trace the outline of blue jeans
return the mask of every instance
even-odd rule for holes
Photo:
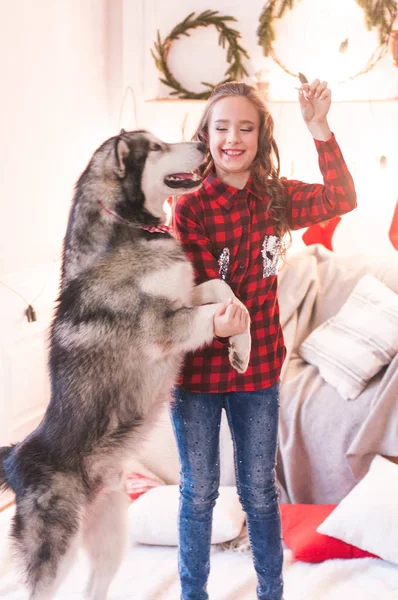
[[[282,571],[283,555],[281,539],[281,526],[275,472],[279,407],[279,383],[267,389],[253,392],[237,392],[217,394],[207,394],[187,392],[179,388],[174,389],[174,401],[171,406],[171,416],[179,453],[181,469],[180,487],[179,536],[179,572],[182,592],[180,600],[208,600],[207,584],[210,568],[210,550],[213,507],[218,496],[220,474],[219,451],[219,437],[222,408],[225,408],[234,446],[235,468],[238,494],[247,518],[247,526],[258,580],[257,593],[258,600],[281,600],[283,592]]]

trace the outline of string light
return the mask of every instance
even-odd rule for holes
[[[119,114],[118,127],[118,131],[120,131],[122,127],[122,121],[125,103],[130,93],[133,103],[133,122],[131,127],[127,126],[123,128],[133,130],[137,128],[137,121],[138,123],[137,115],[137,110],[136,99],[134,91],[132,87],[128,86],[125,91],[123,97]]]

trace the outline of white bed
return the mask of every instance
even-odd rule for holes
[[[286,550],[284,564],[285,600],[398,600],[398,565],[375,559],[330,560],[316,565],[292,561],[290,552]],[[141,546],[132,543],[110,591],[109,600],[178,600],[177,547]],[[357,482],[346,461],[348,438],[345,432],[353,428],[354,421],[346,421],[337,437],[339,452],[334,439],[334,452],[328,457],[328,444],[322,444],[322,437],[327,439],[328,414],[318,401],[317,421],[306,418],[311,428],[316,421],[320,435],[304,469],[309,473],[319,475],[309,478],[313,485],[310,500],[297,496],[294,485],[288,486],[290,501],[333,504],[339,502]],[[251,557],[242,552],[224,551],[214,545],[209,586],[210,600],[253,600],[256,596],[256,581]],[[132,471],[149,476],[153,475],[166,484],[177,484],[179,479],[179,467],[176,446],[166,406],[141,453],[132,462]],[[83,593],[89,568],[82,552],[73,569],[57,595],[56,600],[84,599]],[[232,442],[224,414],[220,433],[221,485],[233,486],[235,482]],[[26,594],[9,571],[0,581],[0,599],[5,600],[26,600]],[[10,509],[0,514],[0,554],[5,546],[5,538],[11,516]],[[283,457],[284,481],[289,473],[298,477],[294,461],[290,464],[285,450]],[[381,454],[396,456],[396,437],[392,436],[390,446],[383,446]],[[394,279],[393,287],[398,289],[397,269],[388,263],[388,268],[382,265]],[[282,314],[286,317],[286,303],[291,297],[298,300],[299,296],[295,288],[293,294],[285,293],[285,305],[281,302]],[[371,448],[370,454],[362,446],[360,456],[364,455],[368,463],[380,447]],[[323,494],[322,482],[330,478],[331,473],[335,474],[332,487],[327,481],[329,493]],[[341,285],[353,271],[347,267],[347,274],[332,277]],[[291,319],[287,324],[285,335],[288,343],[292,335]],[[286,282],[287,268],[281,279],[281,293]],[[282,489],[282,502],[289,502],[286,490]],[[396,411],[395,405],[391,412],[395,418],[388,423],[396,423]],[[316,255],[322,264],[322,250],[317,249]],[[285,398],[282,409],[286,413],[289,404]],[[290,426],[295,420],[290,416],[287,420]],[[333,256],[329,269],[337,262]],[[295,268],[294,272],[298,278],[301,272]],[[305,264],[308,271],[310,256]],[[309,255],[315,251],[305,250]],[[319,289],[324,293],[325,285]]]
[[[398,566],[376,559],[334,560],[315,565],[293,562],[289,551],[286,551],[284,568],[285,590],[285,600],[398,600]],[[108,600],[179,600],[179,587],[177,571],[177,549],[173,547],[141,546],[132,544],[112,585]],[[250,557],[245,554],[215,549],[212,555],[212,568],[209,583],[210,600],[255,600],[256,581]],[[84,600],[83,592],[88,572],[88,566],[83,550],[79,555],[75,565],[56,596],[56,600]],[[8,572],[0,581],[0,599],[5,600],[26,600],[27,596],[12,572]],[[5,549],[6,539],[12,508],[0,514],[0,549]]]

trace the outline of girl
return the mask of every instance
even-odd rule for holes
[[[182,591],[181,600],[206,600],[210,560],[212,513],[219,489],[219,431],[222,408],[226,412],[234,446],[237,489],[246,517],[254,564],[258,579],[257,596],[259,600],[281,600],[283,595],[281,529],[275,473],[279,400],[279,377],[285,354],[277,297],[277,274],[278,260],[283,250],[282,238],[289,230],[306,227],[352,210],[356,205],[355,189],[339,147],[326,122],[332,95],[326,83],[316,80],[299,88],[299,101],[303,118],[314,139],[324,183],[312,185],[279,178],[279,154],[273,135],[273,120],[254,88],[242,83],[228,83],[217,86],[209,100],[194,138],[206,142],[209,149],[201,190],[179,198],[175,210],[176,232],[194,265],[198,283],[217,277],[224,278],[248,310],[251,318],[252,352],[247,373],[239,374],[229,366],[228,346],[223,338],[245,330],[246,322],[241,308],[225,305],[215,318],[215,339],[212,347],[187,355],[179,386],[175,390],[171,413],[181,466],[179,528],[179,569]]]

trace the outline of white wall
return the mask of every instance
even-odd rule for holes
[[[2,83],[0,110],[2,142],[0,148],[0,196],[3,216],[0,220],[0,274],[17,271],[58,258],[75,181],[85,166],[93,150],[104,138],[114,131],[115,123],[110,114],[111,100],[108,84],[109,73],[108,58],[108,0],[16,0],[0,2],[0,68]]]
[[[1,74],[0,119],[1,142],[0,149],[0,280],[16,290],[35,305],[39,322],[30,325],[24,317],[25,303],[0,284],[0,445],[20,439],[36,424],[48,401],[47,348],[47,333],[58,288],[59,259],[75,182],[87,163],[94,149],[107,137],[117,132],[122,91],[122,0],[1,0],[0,5],[0,70]]]

